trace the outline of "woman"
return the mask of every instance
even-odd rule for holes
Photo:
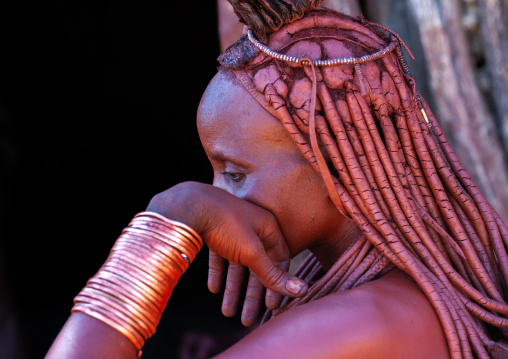
[[[146,211],[135,217],[117,241],[107,262],[76,298],[72,314],[51,348],[47,358],[136,357],[155,329],[171,291],[205,240],[210,249],[209,289],[219,293],[226,260],[230,262],[222,311],[233,316],[239,305],[239,290],[246,266],[251,270],[241,320],[248,326],[256,323],[263,298],[268,309],[262,326],[217,357],[388,358],[471,358],[506,357],[508,352],[502,341],[508,324],[505,286],[508,276],[506,247],[507,228],[476,188],[448,144],[428,106],[419,95],[402,56],[400,39],[384,27],[308,4],[306,10],[299,2],[292,8],[262,7],[256,18],[251,9],[236,5],[237,12],[252,28],[220,57],[221,68],[204,93],[198,112],[199,137],[214,169],[214,186],[184,182],[154,197]],[[312,253],[294,276],[287,273],[289,259],[308,248]],[[274,30],[265,37],[263,23]]]

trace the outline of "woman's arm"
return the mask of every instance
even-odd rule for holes
[[[284,295],[294,296],[303,295],[307,288],[305,283],[277,267],[274,263],[289,263],[289,252],[273,215],[261,208],[239,199],[220,189],[208,185],[187,181],[155,196],[149,204],[147,211],[154,212],[195,229],[213,251],[226,260],[249,267],[266,287]],[[110,326],[81,312],[73,312],[55,340],[46,357],[50,359],[59,358],[73,359],[78,358],[103,358],[107,357],[128,359],[138,357],[137,351],[133,343],[125,336]],[[139,303],[143,306],[147,303]]]
[[[271,320],[216,357],[221,359],[236,358],[354,358],[446,358],[448,353],[442,329],[433,309],[419,288],[402,272],[395,270],[381,278],[352,290],[331,295],[295,308]],[[194,226],[212,249],[228,260],[238,261],[254,270],[264,284],[280,293],[293,296],[286,288],[288,282],[295,278],[275,267],[272,263],[283,259],[288,248],[276,242],[283,240],[271,215],[267,212],[211,186],[194,183],[184,183],[154,197],[147,209]],[[100,321],[80,312],[75,312],[70,317],[53,344],[47,356],[48,359],[63,358],[69,359],[84,358],[116,358],[133,359],[138,356],[136,348],[124,335]]]
[[[124,335],[103,322],[81,312],[74,312],[70,316],[53,343],[45,358],[50,359],[62,359],[66,358],[77,359],[111,358],[122,359],[134,359],[139,357],[136,349],[132,342],[127,339]]]

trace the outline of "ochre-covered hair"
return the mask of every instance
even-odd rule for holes
[[[506,286],[508,282],[507,227],[477,188],[449,145],[430,109],[418,93],[404,61],[398,36],[380,25],[325,9],[317,9],[268,35],[265,45],[276,53],[313,60],[344,58],[359,58],[377,53],[395,43],[397,47],[377,59],[359,64],[338,64],[330,66],[312,66],[309,61],[293,63],[262,52],[245,36],[227,50],[219,59],[222,66],[233,72],[259,103],[280,120],[304,156],[321,175],[339,212],[352,219],[362,230],[364,235],[351,246],[323,277],[316,277],[321,268],[314,255],[309,255],[296,274],[313,284],[305,298],[296,299],[286,298],[279,309],[268,313],[263,320],[296,306],[337,291],[353,288],[380,276],[395,266],[403,270],[413,278],[428,298],[435,310],[445,333],[451,358],[502,357],[506,349],[502,342],[508,332]]]

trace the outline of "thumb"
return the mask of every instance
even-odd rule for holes
[[[308,287],[306,282],[283,270],[274,265],[265,252],[254,261],[254,265],[250,268],[258,277],[265,287],[275,292],[286,296],[295,297],[300,297],[306,294]]]

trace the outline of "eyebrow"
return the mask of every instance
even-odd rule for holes
[[[222,153],[215,153],[210,156],[209,156],[211,160],[216,161],[221,161],[234,163],[239,165],[243,167],[247,167],[252,166],[252,163],[233,157],[226,155]]]
[[[228,160],[227,156],[226,156],[221,153],[218,153],[211,155],[210,158],[211,159],[215,161],[224,161]]]

